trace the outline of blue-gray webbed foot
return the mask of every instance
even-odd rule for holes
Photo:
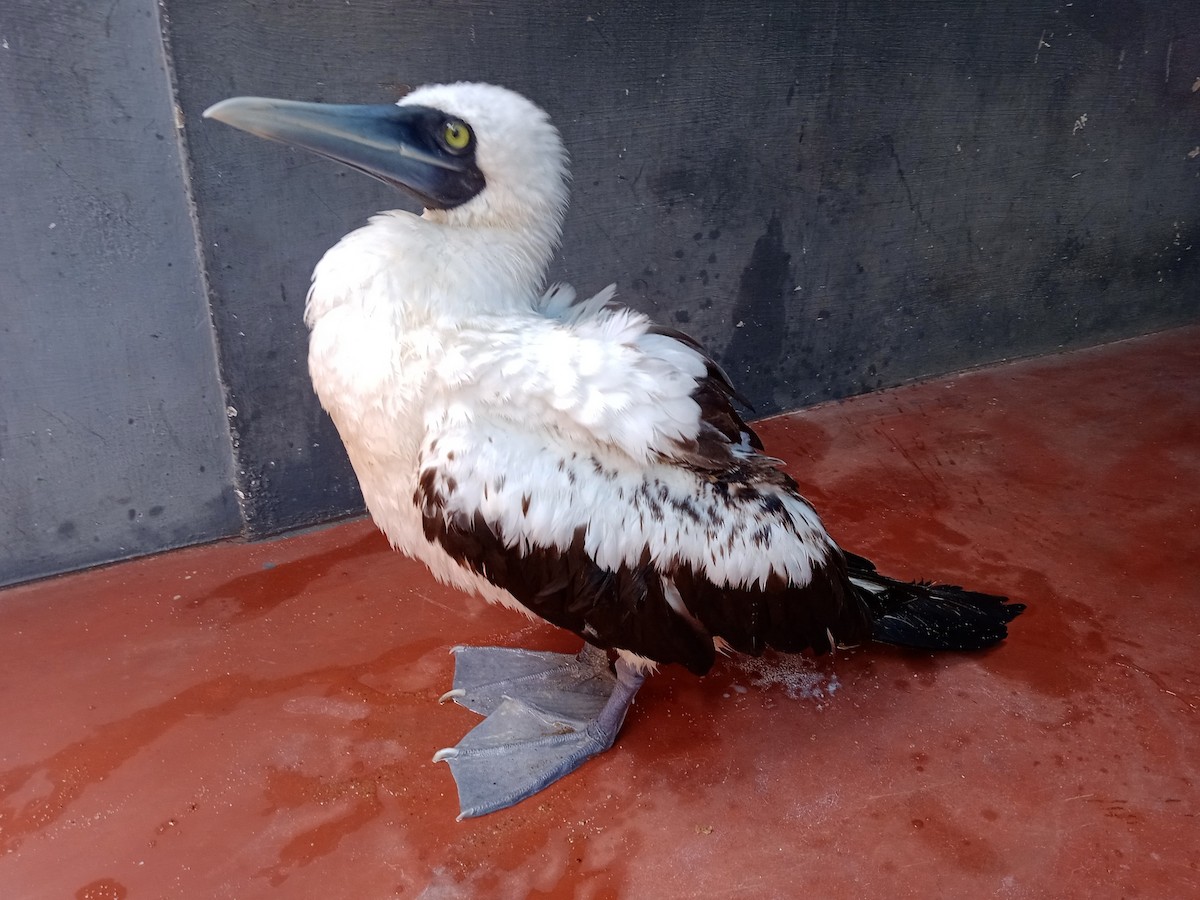
[[[587,759],[611,747],[644,677],[619,659],[614,672],[605,651],[586,644],[578,656],[516,649],[455,647],[456,667],[452,690],[443,696],[487,717],[452,748],[442,749],[433,761],[448,761],[459,791],[461,819],[500,810],[529,797],[573,771]]]

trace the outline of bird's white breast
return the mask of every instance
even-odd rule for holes
[[[398,212],[374,218],[372,224],[348,235],[325,255],[315,270],[305,317],[310,328],[309,371],[316,394],[339,431],[371,516],[395,548],[424,562],[439,579],[502,601],[494,589],[450,559],[440,548],[425,539],[419,512],[413,501],[417,486],[418,452],[424,433],[429,398],[435,391],[439,369],[456,337],[451,323],[431,313],[430,299],[419,295],[423,285],[436,284],[437,259],[433,253],[409,252],[397,259],[398,246],[410,246],[421,231],[414,216]]]
[[[447,228],[402,211],[380,213],[329,250],[315,268],[304,319],[310,328],[309,372],[317,396],[339,431],[371,517],[396,549],[423,562],[437,579],[532,616],[512,596],[466,568],[426,538],[416,497],[420,451],[432,408],[445,411],[447,389],[461,380],[456,361],[461,360],[464,328],[477,311],[532,306],[540,264],[535,255],[514,253],[501,235]]]

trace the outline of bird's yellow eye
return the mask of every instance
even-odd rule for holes
[[[447,147],[454,151],[464,151],[471,145],[472,135],[470,128],[463,122],[456,120],[450,120],[445,123],[443,130],[443,140]]]

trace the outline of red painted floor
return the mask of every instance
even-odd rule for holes
[[[512,811],[459,823],[451,773],[429,759],[478,721],[468,710],[435,702],[451,683],[453,643],[494,643],[573,650],[575,640],[434,584],[422,569],[391,552],[366,521],[265,543],[207,546],[0,592],[0,898],[753,897],[1197,897],[1200,886],[1200,327],[1068,355],[1024,362],[873,395],[766,422],[761,430],[770,450],[785,459],[838,538],[896,576],[940,578],[1010,595],[1030,604],[1005,645],[987,654],[938,656],[865,648],[816,662],[798,658],[729,661],[705,679],[665,670],[644,688],[614,751]]]

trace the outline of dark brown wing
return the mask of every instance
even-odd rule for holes
[[[737,410],[735,401],[753,412],[751,404],[736,390],[725,371],[711,357],[700,343],[682,331],[655,324],[647,332],[678,341],[701,355],[707,366],[706,376],[698,381],[692,397],[699,404],[701,412],[701,428],[695,440],[688,442],[677,442],[678,460],[696,468],[710,470],[722,470],[738,464],[735,449],[763,451],[762,441]]]

